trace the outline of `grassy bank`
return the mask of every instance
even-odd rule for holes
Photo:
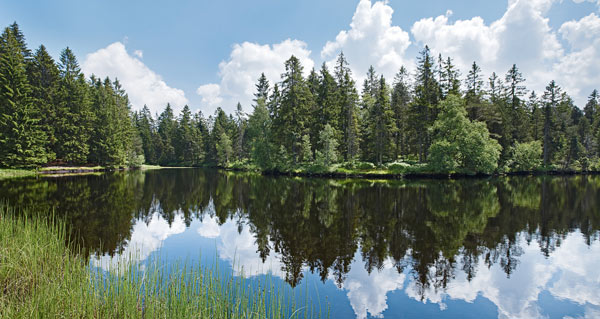
[[[35,170],[14,169],[13,169],[0,169],[0,179],[11,178],[23,177],[30,176],[34,176],[37,174]]]
[[[252,318],[277,318],[318,317],[317,308],[294,305],[290,301],[293,296],[285,291],[283,286],[278,287],[268,278],[261,283],[251,282],[239,277],[228,276],[209,269],[182,267],[164,268],[160,264],[144,269],[134,264],[117,265],[114,271],[107,272],[89,267],[87,261],[66,245],[67,232],[65,224],[40,217],[26,217],[31,215],[26,212],[16,212],[5,204],[0,204],[0,318],[36,318],[40,317],[57,318]]]
[[[71,174],[85,174],[101,172],[109,170],[114,170],[120,168],[109,168],[101,166],[49,166],[47,167],[42,167],[38,169],[0,169],[0,179],[24,177],[40,175]],[[135,169],[146,170],[153,170],[162,169],[166,167],[155,165],[145,165],[145,164],[140,167]]]
[[[441,172],[436,170],[427,163],[420,163],[413,161],[399,161],[388,163],[378,166],[368,162],[352,162],[338,163],[327,166],[315,164],[307,164],[287,165],[283,167],[274,168],[267,170],[262,170],[255,165],[246,161],[229,163],[227,166],[219,166],[218,168],[235,171],[241,171],[254,172],[269,175],[282,175],[316,177],[345,178],[367,178],[388,179],[411,178],[415,179],[422,178],[449,178],[503,176],[508,175],[563,175],[586,174],[600,174],[600,164],[589,168],[588,170],[574,169],[564,169],[557,166],[539,167],[529,170],[516,170],[502,169],[490,174],[477,173],[465,171],[449,172]]]

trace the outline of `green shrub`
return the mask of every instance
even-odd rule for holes
[[[513,147],[511,151],[511,158],[509,161],[509,166],[512,171],[530,171],[538,169],[542,163],[542,143],[539,141],[531,141],[533,142],[521,143],[516,143]]]
[[[355,164],[355,168],[361,170],[369,170],[377,168],[375,167],[377,166],[372,163],[368,162],[356,162]]]

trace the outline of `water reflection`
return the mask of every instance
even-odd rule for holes
[[[145,259],[171,238],[186,234],[214,240],[219,259],[242,266],[245,274],[263,274],[270,272],[296,287],[307,276],[316,276],[323,282],[334,282],[358,318],[406,312],[402,298],[436,306],[436,311],[452,311],[448,304],[458,300],[475,304],[483,297],[497,306],[493,317],[587,316],[600,312],[600,245],[597,240],[600,221],[600,176],[555,177],[524,177],[446,181],[362,181],[263,177],[255,174],[228,173],[198,169],[140,172],[94,176],[8,180],[0,181],[1,197],[16,205],[52,207],[72,225],[76,237],[89,254],[102,257],[93,261],[98,265],[110,265],[116,256],[138,252],[139,259]],[[548,305],[548,299],[555,303],[566,302],[573,311],[564,314]],[[194,246],[194,240],[188,239],[183,245]]]

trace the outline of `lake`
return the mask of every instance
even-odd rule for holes
[[[74,237],[90,260],[90,266],[107,269],[119,258],[134,258],[139,264],[157,256],[166,263],[180,261],[218,267],[219,271],[259,278],[269,275],[280,284],[321,307],[329,307],[333,318],[600,318],[600,176],[503,177],[486,179],[432,180],[357,180],[277,177],[203,169],[164,169],[80,176],[26,178],[0,181],[0,199],[15,205],[51,209],[71,225]]]

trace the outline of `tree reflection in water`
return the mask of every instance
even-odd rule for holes
[[[266,177],[255,174],[196,169],[173,169],[155,171],[119,173],[91,176],[7,180],[0,181],[1,198],[14,205],[33,206],[46,210],[52,209],[72,225],[72,233],[88,254],[113,256],[122,252],[129,242],[134,223],[149,223],[157,213],[170,224],[180,217],[188,228],[192,221],[214,218],[220,226],[227,221],[236,222],[239,234],[248,226],[263,262],[274,253],[279,255],[285,280],[292,286],[298,286],[307,267],[324,281],[331,277],[340,287],[348,276],[357,250],[362,257],[366,271],[382,270],[390,260],[398,273],[407,273],[415,284],[415,292],[424,299],[428,291],[445,290],[456,275],[456,269],[464,270],[469,282],[476,277],[479,267],[499,265],[509,278],[518,266],[523,250],[519,241],[536,244],[547,259],[570,233],[579,230],[588,246],[597,239],[600,222],[600,176],[548,177],[514,177],[481,179],[398,181],[337,180],[281,177]]]

